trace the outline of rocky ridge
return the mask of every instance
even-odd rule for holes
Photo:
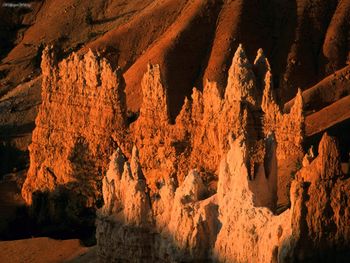
[[[98,206],[103,195],[104,204],[97,214],[97,227],[96,234],[100,259],[104,261],[160,262],[169,261],[202,261],[242,262],[248,258],[254,258],[255,262],[288,261],[294,258],[314,258],[323,249],[348,246],[348,239],[342,235],[347,232],[346,217],[340,215],[347,212],[345,202],[331,208],[335,210],[327,225],[322,224],[324,213],[313,213],[318,200],[308,203],[305,197],[311,188],[305,188],[307,166],[302,168],[292,180],[304,155],[302,147],[304,128],[303,102],[300,90],[296,96],[295,102],[288,115],[282,112],[274,99],[272,75],[268,62],[261,49],[252,65],[240,45],[233,57],[225,91],[221,93],[215,82],[207,81],[202,92],[194,87],[191,98],[186,98],[179,114],[174,121],[169,114],[169,99],[159,66],[149,64],[142,81],[143,102],[138,116],[130,116],[126,111],[123,80],[118,71],[113,71],[107,61],[90,51],[81,57],[74,53],[68,58],[60,62],[56,61],[54,53],[49,49],[44,50],[42,65],[43,76],[42,93],[43,103],[40,108],[30,150],[31,164],[22,193],[28,204],[34,203],[39,192],[44,192],[52,202],[49,211],[53,214],[60,214],[59,195],[68,194],[67,205],[63,209],[70,219],[78,217],[80,209]],[[341,172],[335,168],[339,165],[333,140],[326,136],[320,145],[319,156],[309,164],[320,167],[310,171],[311,177],[326,177],[340,187],[348,187],[348,180],[340,182]],[[344,231],[336,231],[330,243],[325,237],[318,237],[311,231],[312,227],[328,233],[333,221]],[[347,192],[338,189],[327,190],[324,196],[339,196],[346,201]],[[305,240],[312,240],[311,245],[316,249],[309,253],[304,252],[305,246],[301,246]],[[230,240],[238,238],[243,247],[232,244]],[[118,149],[112,156],[108,169],[108,160],[114,149]],[[317,187],[327,187],[319,183]],[[291,195],[288,189],[291,182]]]
[[[270,78],[271,74],[267,60],[260,51],[255,64],[251,66],[241,46],[234,55],[225,93],[221,95],[215,83],[208,82],[202,93],[194,87],[191,99],[186,99],[181,111],[173,124],[169,116],[167,91],[163,84],[160,67],[150,64],[141,84],[143,92],[143,103],[137,120],[131,123],[127,118],[121,77],[111,69],[106,61],[95,56],[91,51],[81,58],[75,53],[58,64],[51,50],[46,50],[43,55],[42,69],[43,73],[42,103],[36,122],[36,127],[30,149],[31,163],[27,179],[22,192],[27,202],[31,204],[31,194],[40,189],[54,192],[56,187],[82,180],[89,181],[87,187],[95,186],[85,191],[83,186],[77,186],[82,193],[96,201],[100,191],[97,185],[107,167],[107,155],[116,144],[129,157],[134,143],[140,152],[139,159],[148,184],[153,194],[157,195],[159,186],[171,177],[178,183],[182,182],[190,169],[197,169],[207,184],[212,183],[211,191],[215,191],[216,170],[219,162],[228,149],[228,134],[242,134],[242,122],[247,124],[250,135],[250,148],[252,159],[250,166],[250,177],[254,178],[258,170],[258,165],[264,162],[264,137],[269,133],[274,133],[276,138],[278,158],[296,160],[302,150],[300,146],[302,131],[302,102],[300,97],[289,115],[282,114],[278,107],[272,100]],[[91,180],[85,180],[87,169]],[[269,132],[264,131],[263,127],[269,127]],[[260,108],[261,101],[267,105]],[[259,96],[264,91],[264,97]]]

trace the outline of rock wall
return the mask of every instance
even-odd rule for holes
[[[249,160],[249,156],[245,139],[241,137],[231,142],[231,148],[227,155],[222,161],[220,167],[219,182],[217,195],[219,210],[219,218],[221,225],[213,250],[213,258],[219,262],[277,262],[278,258],[284,253],[288,254],[293,251],[291,247],[286,250],[283,244],[284,242],[288,243],[288,239],[292,234],[290,223],[291,219],[289,209],[278,216],[273,214],[270,209],[263,207],[257,207],[254,203],[254,194],[250,189],[248,177],[247,161]],[[259,188],[269,188],[268,183],[261,183]]]
[[[106,60],[90,52],[81,57],[74,53],[59,63],[52,49],[46,49],[43,54],[42,67],[43,76],[42,89],[42,104],[36,120],[36,126],[30,151],[31,164],[22,192],[27,203],[31,204],[36,193],[45,193],[59,196],[62,190],[68,193],[68,199],[73,200],[73,207],[94,207],[101,202],[101,180],[107,168],[112,149],[118,146],[127,158],[131,158],[132,146],[135,145],[139,151],[139,160],[152,200],[157,198],[160,186],[172,181],[175,187],[182,183],[190,170],[196,169],[211,196],[216,192],[218,176],[218,164],[229,148],[228,135],[236,136],[249,132],[247,143],[250,157],[248,167],[249,178],[265,180],[269,177],[271,191],[260,191],[258,180],[250,185],[257,194],[256,203],[274,209],[279,201],[276,179],[282,186],[290,181],[290,169],[284,169],[282,161],[288,160],[293,168],[301,151],[300,145],[302,134],[302,106],[301,99],[297,99],[292,111],[289,115],[282,114],[273,99],[272,93],[270,65],[260,49],[253,65],[249,61],[240,45],[233,57],[225,91],[221,93],[214,82],[207,81],[203,91],[194,88],[191,98],[186,98],[181,111],[175,120],[171,120],[169,112],[169,98],[159,65],[149,65],[141,84],[143,95],[143,103],[138,116],[131,116],[126,113],[125,98],[123,80],[118,72],[113,70]],[[267,142],[267,135],[274,139]],[[272,160],[271,156],[277,156],[277,160]]]
[[[243,262],[250,258],[256,258],[256,262],[269,262],[278,258],[280,252],[286,259],[295,250],[289,239],[292,233],[290,210],[277,217],[273,212],[277,204],[277,187],[278,169],[277,162],[289,157],[292,162],[296,154],[293,149],[301,151],[302,129],[302,104],[299,98],[293,109],[293,114],[283,115],[271,96],[266,100],[270,85],[266,79],[271,75],[268,63],[260,50],[254,66],[250,64],[240,46],[234,56],[225,93],[220,95],[215,83],[208,82],[202,93],[194,88],[192,98],[186,100],[180,113],[174,123],[169,119],[166,90],[162,82],[159,67],[150,65],[142,83],[144,98],[139,117],[130,127],[130,133],[134,138],[135,146],[128,163],[119,148],[112,157],[111,166],[103,182],[105,205],[98,213],[97,226],[98,254],[102,261],[157,262],[209,262],[214,261]],[[134,178],[128,186],[122,184],[125,171],[129,174],[144,174]],[[129,186],[138,191],[132,193],[126,204],[123,194],[129,192]],[[276,155],[289,143],[290,151],[284,153],[283,159]],[[140,200],[150,200],[151,205],[144,203],[144,207],[140,209]],[[247,244],[243,247],[233,244],[231,240],[239,240],[239,244]],[[146,211],[143,217],[144,221],[139,220],[141,210]],[[131,240],[138,241],[128,250]],[[132,163],[137,163],[134,169],[128,169]],[[298,125],[289,126],[293,121]],[[149,188],[144,187],[145,179]],[[264,101],[266,108],[260,105]],[[208,178],[211,172],[214,178]],[[221,166],[217,168],[222,158]],[[290,247],[285,251],[285,245]],[[131,205],[133,210],[127,209]]]
[[[303,155],[302,143],[304,134],[304,125],[303,102],[300,88],[294,100],[294,103],[289,114],[285,113],[283,115],[274,98],[272,75],[268,62],[261,51],[256,60],[256,63],[260,64],[261,80],[263,83],[265,88],[263,92],[262,99],[261,108],[264,113],[263,116],[263,132],[266,137],[273,135],[277,143],[276,148],[276,157],[278,176],[277,181],[278,187],[279,205],[284,206],[289,202],[289,191],[288,189],[292,175],[300,168]]]
[[[78,216],[79,207],[95,207],[97,201],[101,199],[101,184],[102,176],[105,172],[108,164],[108,159],[116,145],[111,135],[121,133],[124,128],[124,118],[123,97],[121,93],[123,84],[118,73],[113,71],[106,60],[102,59],[90,52],[80,59],[75,53],[58,63],[52,48],[47,48],[43,53],[41,68],[43,73],[42,88],[42,103],[36,121],[36,127],[33,133],[32,142],[29,148],[30,154],[30,166],[27,177],[22,190],[22,195],[28,204],[32,204],[36,193],[46,193],[50,196],[58,195],[62,192],[67,192],[70,205],[66,209],[70,210],[68,214]],[[54,214],[59,211],[50,211]]]
[[[98,211],[96,236],[98,241],[98,254],[102,261],[115,262],[154,262],[172,260],[185,261],[189,259],[204,260],[208,258],[208,250],[215,240],[217,206],[213,202],[211,198],[202,202],[206,195],[206,189],[197,171],[191,171],[181,186],[176,189],[170,180],[168,185],[161,186],[159,196],[155,199],[150,200],[150,193],[140,168],[135,146],[129,163],[118,148],[111,159],[110,167],[103,182],[103,192],[105,199],[105,205]]]
[[[238,135],[243,132],[241,123],[246,122],[248,126],[251,161],[249,165],[249,174],[251,178],[255,177],[259,169],[259,165],[264,164],[265,146],[264,138],[273,133],[276,140],[279,164],[279,173],[284,183],[290,176],[290,170],[281,165],[284,160],[289,159],[293,170],[297,159],[304,157],[301,145],[303,130],[302,100],[299,94],[292,113],[283,115],[272,96],[272,76],[269,63],[260,49],[253,65],[248,61],[242,46],[239,46],[233,57],[225,91],[221,94],[215,82],[207,81],[203,91],[194,88],[191,98],[186,98],[182,109],[173,124],[170,120],[168,106],[169,100],[159,67],[150,65],[142,81],[143,101],[138,119],[130,125],[130,133],[133,141],[140,151],[140,160],[152,191],[156,191],[155,185],[174,175],[179,182],[183,181],[189,170],[197,169],[206,183],[211,183],[214,192],[216,187],[217,167],[222,157],[228,150],[228,134]]]
[[[169,116],[169,98],[159,65],[149,65],[142,81],[143,103],[138,116],[127,116],[123,81],[118,71],[113,71],[106,61],[90,51],[81,58],[76,53],[58,63],[52,49],[44,49],[42,65],[43,77],[42,93],[43,103],[40,108],[30,150],[31,163],[22,193],[28,204],[34,205],[42,193],[47,195],[45,215],[67,220],[82,218],[81,209],[98,207],[103,199],[103,206],[97,211],[96,234],[99,259],[104,262],[247,262],[288,262],[323,259],[323,254],[333,255],[335,250],[342,257],[349,246],[349,180],[341,174],[337,147],[333,139],[325,135],[320,145],[318,158],[310,157],[299,167],[302,158],[303,124],[302,98],[299,91],[289,114],[283,114],[274,99],[271,69],[261,49],[252,65],[240,45],[233,57],[225,91],[221,93],[214,82],[207,81],[202,92],[194,87],[191,98],[186,99],[181,111],[174,121]]]

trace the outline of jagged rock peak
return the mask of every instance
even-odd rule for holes
[[[183,104],[180,112],[176,119],[176,123],[185,122],[183,121],[188,121],[190,120],[191,108],[191,101],[187,98],[189,97],[185,97],[184,102]]]
[[[268,60],[264,54],[263,50],[260,48],[257,53],[257,55],[254,62],[254,72],[256,75],[257,79],[259,99],[262,95],[261,93],[267,88],[269,88],[271,94],[272,94],[273,84],[271,68]]]
[[[253,105],[256,105],[257,92],[256,91],[256,81],[255,76],[252,69],[252,66],[247,57],[245,53],[241,44],[240,44],[237,49],[232,60],[232,63],[228,73],[228,77],[227,86],[225,92],[225,99],[230,103],[234,101],[245,101]]]
[[[294,101],[294,105],[292,106],[290,114],[294,116],[300,116],[300,118],[303,114],[303,103],[302,92],[300,88],[299,88],[295,98]]]
[[[54,88],[56,84],[57,75],[57,59],[54,51],[54,47],[52,46],[46,46],[42,53],[41,68],[43,77],[42,84],[42,97],[46,97]]]
[[[192,98],[192,113],[195,113],[199,115],[197,116],[191,116],[195,119],[197,119],[198,116],[203,113],[203,95],[195,86],[192,91],[191,100]]]
[[[86,74],[86,78],[85,76],[86,81],[86,85],[89,87],[95,87],[99,86],[100,83],[99,82],[97,74],[99,74],[100,72],[100,68],[99,62],[97,56],[99,55],[95,55],[90,48],[89,50],[84,56],[84,62],[85,72],[87,73],[91,72],[98,73],[96,74]]]
[[[268,112],[268,108],[272,106],[272,104],[275,104],[275,100],[273,92],[273,86],[272,75],[270,71],[267,71],[263,82],[264,89],[263,91],[261,105],[261,109],[266,113]],[[277,104],[273,107],[277,110],[278,108]]]
[[[85,183],[79,184],[81,199],[86,198],[86,206],[92,206],[101,193],[98,189],[101,171],[105,172],[108,167],[108,162],[106,156],[110,156],[116,144],[125,132],[125,106],[122,94],[123,90],[121,76],[115,73],[106,60],[102,59],[90,51],[81,58],[75,52],[57,64],[53,47],[47,47],[43,53],[42,68],[43,73],[42,92],[42,102],[36,120],[36,127],[33,133],[32,143],[29,148],[31,161],[26,180],[22,188],[22,195],[28,203],[32,203],[32,194],[37,191],[47,190],[53,192],[61,185],[74,183],[81,180]],[[79,156],[79,161],[71,156]],[[57,153],[57,148],[63,149]],[[48,187],[49,177],[51,182]]]
[[[254,61],[254,65],[256,68],[258,72],[259,73],[263,73],[259,76],[263,76],[266,72],[271,71],[271,67],[269,62],[264,53],[262,48],[261,48],[257,51],[257,55]]]
[[[82,67],[85,74],[85,82],[88,87],[96,87],[101,86],[106,89],[115,89],[119,86],[122,86],[120,81],[122,78],[121,71],[119,67],[114,70],[108,61],[104,58],[102,58],[98,52],[93,52],[90,48],[86,54],[80,60],[83,65]],[[72,53],[72,61],[76,60],[79,61],[79,57],[76,53]],[[120,91],[116,94],[120,96]],[[89,74],[89,72],[96,73],[94,74]]]
[[[332,137],[330,136],[326,133],[324,133],[320,142],[318,150],[319,154],[318,158],[320,159],[323,166],[323,170],[322,168],[321,171],[320,177],[323,179],[330,179],[335,178],[341,174],[340,159],[340,154],[336,140]]]
[[[101,72],[106,71],[110,71],[110,76],[116,80],[117,77],[111,68],[106,60],[101,58],[98,53],[94,53],[91,49],[81,57],[77,53],[73,52],[67,59],[62,60],[59,64],[60,78],[65,82],[69,81],[73,84],[77,84],[83,86],[80,88],[87,90],[91,90],[104,85],[101,79]]]
[[[220,110],[222,100],[221,99],[220,93],[216,82],[214,82],[206,81],[205,85],[203,89],[203,102],[206,110],[217,112]]]
[[[154,118],[158,118],[157,122],[158,121],[164,122],[169,122],[169,112],[167,100],[168,100],[166,89],[163,84],[161,77],[161,73],[159,65],[148,64],[147,70],[143,77],[141,85],[142,86],[143,100],[140,112],[141,117],[144,117],[152,119]]]
[[[118,188],[122,197],[120,201],[123,205],[123,216],[126,224],[130,225],[141,226],[147,226],[149,222],[150,217],[150,203],[146,184],[144,180],[139,180],[134,178],[134,174],[135,172],[127,161],[124,166],[124,171],[121,183]]]
[[[298,89],[298,91],[294,101],[294,104],[289,115],[290,122],[295,126],[295,131],[299,130],[298,131],[298,134],[294,134],[296,135],[295,140],[296,145],[301,145],[303,136],[304,134],[304,121],[303,102],[302,93],[301,89]]]

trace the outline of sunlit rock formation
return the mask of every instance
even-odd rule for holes
[[[196,169],[211,181],[216,177],[218,164],[228,149],[228,137],[230,133],[237,135],[242,132],[242,121],[247,122],[248,127],[251,153],[254,157],[250,166],[250,175],[253,179],[258,169],[256,164],[264,162],[264,144],[263,137],[269,134],[264,133],[264,129],[270,133],[275,133],[279,152],[283,152],[283,159],[289,157],[294,164],[301,153],[300,142],[302,135],[302,103],[294,106],[298,110],[296,114],[284,116],[270,95],[272,82],[268,62],[260,49],[255,64],[251,65],[246,57],[243,49],[240,45],[233,58],[225,91],[222,95],[215,83],[207,81],[202,92],[194,88],[191,98],[186,98],[182,108],[174,123],[169,120],[166,90],[157,66],[149,66],[142,83],[144,102],[141,107],[139,118],[130,127],[130,132],[140,152],[140,160],[147,178],[151,178],[154,183],[175,174],[178,180],[181,182],[190,169]],[[284,142],[287,136],[296,137]],[[246,108],[246,116],[242,113]],[[257,79],[264,80],[257,83]],[[153,184],[150,189],[155,189]],[[285,148],[290,152],[284,152]],[[264,89],[265,95],[262,95]],[[263,106],[259,105],[263,102]]]
[[[250,64],[241,45],[233,56],[226,89],[222,95],[215,82],[207,81],[202,92],[194,88],[191,98],[186,98],[181,111],[174,121],[170,120],[167,90],[159,66],[149,65],[141,84],[143,95],[143,103],[137,121],[126,118],[125,96],[123,89],[123,81],[118,72],[114,72],[106,61],[89,51],[83,58],[74,53],[68,58],[58,62],[53,50],[47,48],[43,54],[42,68],[43,74],[42,95],[43,101],[36,122],[37,126],[33,134],[33,142],[30,148],[31,165],[22,192],[26,201],[30,204],[34,192],[57,192],[62,187],[72,193],[80,195],[86,200],[80,203],[91,207],[99,200],[101,193],[100,183],[107,168],[107,161],[113,147],[118,145],[127,157],[131,156],[132,144],[139,149],[139,159],[152,199],[159,195],[159,186],[170,180],[176,185],[182,182],[190,169],[196,169],[211,194],[215,193],[217,182],[217,168],[220,161],[229,148],[228,138],[230,134],[236,136],[249,131],[248,145],[250,158],[248,166],[250,179],[254,179],[264,169],[276,177],[283,178],[282,184],[289,180],[290,169],[277,169],[283,167],[279,161],[277,166],[263,156],[277,156],[278,161],[288,159],[294,169],[296,160],[299,155],[302,135],[302,102],[298,100],[289,116],[282,114],[273,99],[270,68],[267,60],[260,49],[254,65]],[[267,145],[264,139],[267,135],[274,139]],[[270,207],[276,206],[277,196],[271,202]],[[271,147],[277,147],[277,154],[273,153]]]
[[[238,135],[244,132],[241,125],[248,125],[246,130],[250,133],[248,145],[250,153],[249,175],[252,180],[259,172],[260,166],[271,161],[263,159],[266,153],[272,155],[266,147],[264,139],[268,135],[276,141],[278,161],[288,159],[294,169],[297,158],[303,154],[300,145],[302,137],[302,102],[298,99],[290,115],[282,114],[273,99],[270,66],[260,49],[254,65],[250,64],[241,45],[233,56],[226,89],[222,95],[215,82],[207,81],[202,92],[194,88],[191,98],[186,98],[181,111],[174,122],[170,120],[167,90],[163,82],[160,68],[156,65],[149,65],[141,84],[143,95],[143,103],[136,121],[126,120],[125,98],[123,91],[123,82],[120,76],[112,70],[106,61],[97,57],[90,51],[81,59],[76,53],[58,64],[52,50],[44,51],[42,66],[43,74],[43,102],[37,120],[37,127],[34,133],[31,149],[31,165],[22,193],[29,204],[33,194],[36,190],[53,192],[60,185],[76,188],[85,187],[75,183],[85,178],[88,170],[89,183],[85,186],[90,190],[84,192],[92,205],[97,200],[101,190],[96,186],[107,167],[106,154],[110,152],[112,145],[118,144],[126,156],[130,157],[133,143],[139,150],[139,159],[152,196],[158,195],[158,186],[171,178],[177,184],[183,181],[189,170],[196,169],[212,194],[216,189],[218,163],[229,148],[228,138],[229,134]],[[280,178],[289,177],[290,169],[286,169],[278,162]],[[78,164],[84,164],[88,160],[91,167],[83,169]],[[269,172],[277,174],[277,170],[269,164]]]
[[[331,253],[336,247],[338,255],[333,255],[341,259],[347,256],[346,249],[349,245],[349,217],[348,191],[341,191],[350,187],[349,179],[344,181],[339,170],[338,151],[333,139],[325,134],[319,146],[319,156],[313,160],[309,166],[301,169],[292,183],[291,192],[291,208],[278,215],[266,207],[255,206],[255,194],[251,189],[247,166],[249,159],[247,147],[247,139],[242,135],[236,139],[230,139],[230,149],[221,162],[219,169],[218,193],[208,197],[206,188],[196,171],[191,171],[179,187],[163,185],[157,200],[152,200],[151,214],[148,202],[140,202],[139,196],[143,196],[147,200],[148,189],[144,188],[144,179],[138,179],[123,189],[126,194],[130,186],[139,185],[136,192],[130,192],[128,203],[123,202],[114,189],[104,187],[104,198],[112,196],[115,206],[114,211],[106,209],[111,203],[107,202],[98,214],[97,227],[98,252],[101,262],[126,260],[133,262],[246,262],[248,258],[250,262],[292,262],[296,260],[321,260],[322,254]],[[124,169],[129,166],[124,157],[120,158],[120,149],[113,155],[110,168],[104,180],[104,185],[109,185],[107,177],[119,178],[121,164],[120,160],[124,160]],[[125,219],[125,206],[135,205],[133,213],[134,218]],[[138,220],[141,209],[148,212],[142,217],[148,221],[144,223]],[[160,202],[168,203],[167,209],[156,209]],[[260,188],[269,188],[269,182],[260,184]],[[134,153],[129,162],[136,162]],[[319,198],[324,198],[323,202],[319,203]],[[153,220],[149,220],[149,215],[153,215]],[[128,170],[130,175],[136,172]],[[338,198],[343,201],[338,203]]]
[[[304,126],[303,103],[299,90],[290,113],[283,113],[275,100],[270,64],[260,49],[254,64],[250,64],[241,45],[233,56],[225,91],[219,90],[216,83],[207,81],[202,91],[194,87],[191,98],[186,98],[176,119],[171,120],[167,88],[158,65],[149,65],[141,83],[143,102],[138,116],[127,116],[121,75],[112,70],[106,61],[91,52],[80,58],[75,54],[58,63],[53,53],[48,49],[44,52],[42,65],[43,75],[43,102],[38,116],[30,150],[31,164],[22,194],[30,205],[39,191],[58,196],[63,187],[70,198],[67,206],[73,215],[82,207],[96,207],[103,194],[103,205],[97,212],[96,231],[98,256],[102,262],[247,262],[290,262],[294,260],[316,259],[339,246],[340,256],[349,246],[348,206],[349,182],[341,173],[337,148],[333,140],[326,135],[320,144],[318,157],[311,156],[302,168]]]
[[[60,191],[67,192],[72,206],[64,209],[71,209],[70,214],[78,213],[80,207],[94,207],[97,200],[101,200],[101,184],[102,176],[105,172],[109,157],[116,145],[111,136],[112,133],[121,133],[124,128],[124,119],[123,96],[121,95],[122,83],[118,72],[114,72],[105,59],[101,59],[90,51],[80,59],[76,53],[58,63],[52,48],[48,48],[43,51],[42,62],[43,81],[42,86],[42,103],[36,121],[36,127],[33,133],[32,142],[29,148],[30,154],[30,167],[22,191],[23,196],[28,204],[32,204],[35,193],[43,192],[49,195],[60,195]]]
[[[227,86],[223,98],[214,83],[207,82],[203,93],[194,88],[191,100],[186,99],[182,109],[174,124],[169,123],[166,92],[158,67],[149,66],[142,83],[144,99],[139,118],[131,127],[136,143],[140,148],[141,166],[151,187],[150,191],[153,214],[153,220],[139,232],[133,230],[132,237],[141,233],[148,243],[152,239],[150,233],[155,233],[151,247],[140,244],[131,254],[148,255],[134,260],[135,262],[164,260],[173,261],[242,260],[253,255],[261,258],[256,262],[266,262],[277,257],[278,247],[283,240],[281,227],[288,221],[289,211],[275,219],[270,209],[275,209],[277,201],[277,167],[276,154],[277,148],[275,138],[271,133],[277,133],[276,129],[271,129],[265,141],[263,123],[255,129],[252,122],[261,116],[258,105],[262,100],[257,89],[270,88],[262,82],[258,88],[252,66],[247,59],[240,45],[233,59]],[[118,250],[126,244],[120,241],[114,242],[120,232],[130,228],[134,229],[134,225],[120,220],[117,213],[102,213],[111,206],[109,201],[108,205],[99,212],[97,223],[97,234],[99,253],[101,260],[126,260],[130,255]],[[266,224],[270,224],[274,242],[270,242],[271,247],[266,248],[265,254],[259,254],[259,245],[264,246],[265,242],[258,243],[256,239],[260,234],[248,229],[258,228],[264,233]],[[215,185],[205,184],[196,170],[191,170],[191,166],[206,172],[210,171],[219,175],[217,194]],[[230,242],[232,235],[240,234],[243,224],[250,224],[242,233],[242,242],[252,241],[246,248],[234,247]],[[260,77],[265,77],[269,69],[267,59],[261,61],[262,51],[260,51],[255,66]],[[105,199],[115,200],[115,204],[123,203],[118,198],[110,196],[114,188],[109,187],[109,183],[104,179]],[[180,153],[172,149],[174,139],[186,147]],[[227,166],[232,167],[232,172],[223,164],[217,169],[219,163],[229,149]],[[248,216],[241,218],[240,225],[236,225],[236,230],[231,230],[241,213],[246,208]],[[271,126],[276,127],[284,116],[275,106],[276,112],[272,113],[280,116]],[[254,209],[266,214],[256,218],[255,226],[251,221],[256,213]],[[297,137],[302,135],[302,124],[294,126]],[[302,122],[302,113],[300,104],[295,106],[300,108],[298,121]],[[243,150],[235,146],[238,142],[246,145]],[[272,98],[267,103],[268,108],[271,104],[276,105]],[[232,137],[238,137],[236,144],[232,143]],[[242,191],[249,197],[243,198]],[[284,235],[291,231],[289,226]],[[254,208],[257,206],[264,206],[267,208]],[[172,178],[174,172],[178,175]],[[108,225],[105,220],[111,220]],[[134,162],[133,155],[130,162]],[[236,188],[235,194],[231,191]]]
[[[217,226],[216,218],[217,214],[217,207],[211,199],[202,201],[207,195],[205,187],[197,171],[191,171],[183,183],[177,189],[172,184],[160,186],[161,190],[157,199],[152,199],[152,208],[148,190],[144,178],[132,176],[141,172],[138,168],[133,167],[130,163],[136,163],[139,168],[137,157],[133,154],[129,163],[122,156],[119,148],[111,159],[111,164],[103,183],[103,194],[106,200],[105,205],[98,211],[97,226],[98,253],[102,260],[110,261],[154,262],[158,260],[167,258],[179,261],[199,259],[205,260],[209,255],[208,250],[213,244],[215,239]],[[121,164],[124,168],[120,171]]]
[[[280,203],[284,204],[288,202],[288,193],[287,186],[290,179],[290,174],[295,172],[299,167],[302,161],[303,155],[302,143],[304,134],[304,126],[303,103],[300,89],[298,92],[291,110],[289,114],[283,114],[276,102],[274,98],[272,76],[268,62],[262,53],[262,51],[260,51],[255,62],[257,68],[260,73],[260,78],[264,87],[262,98],[261,108],[263,112],[263,132],[266,138],[273,133],[276,141],[277,146],[276,147],[277,169],[279,173],[278,180],[278,188],[280,199]]]
[[[291,236],[290,215],[290,211],[288,210],[278,216],[274,215],[271,210],[265,207],[258,207],[254,204],[255,194],[251,189],[247,166],[249,159],[245,137],[240,137],[230,143],[231,148],[227,155],[221,162],[220,167],[219,179],[217,197],[219,209],[219,220],[221,224],[221,228],[219,232],[213,249],[214,259],[220,262],[246,262],[248,258],[252,262],[276,262],[279,255],[283,253],[290,253],[292,248],[287,248],[288,251],[284,251],[283,243]],[[259,185],[260,189],[269,188],[267,181]]]

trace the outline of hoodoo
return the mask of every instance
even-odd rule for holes
[[[202,92],[194,87],[191,99],[187,98],[180,113],[173,124],[170,120],[168,108],[169,99],[159,66],[149,64],[142,81],[143,102],[137,120],[128,123],[122,86],[123,82],[118,72],[113,72],[107,61],[90,52],[80,58],[76,53],[58,64],[52,49],[45,49],[43,56],[43,103],[40,108],[30,148],[31,165],[22,192],[28,203],[34,202],[37,192],[46,192],[48,198],[62,194],[62,188],[69,196],[70,206],[84,208],[92,207],[103,196],[103,206],[97,211],[96,234],[99,259],[103,261],[162,262],[199,261],[244,262],[248,257],[255,262],[288,262],[292,259],[313,259],[322,249],[348,246],[348,216],[339,216],[348,210],[347,203],[325,203],[320,206],[317,199],[350,194],[339,189],[350,186],[350,180],[342,180],[337,147],[332,137],[324,135],[319,147],[319,155],[307,167],[297,167],[303,157],[304,120],[302,95],[299,89],[289,114],[283,113],[275,101],[272,86],[270,65],[260,49],[254,64],[250,64],[240,44],[233,58],[224,95],[221,96],[216,84],[208,81]],[[335,231],[333,236],[322,236],[322,232]],[[77,215],[65,208],[68,218]],[[318,194],[306,198],[314,189],[318,189]],[[325,215],[326,208],[333,211],[331,217]],[[305,250],[306,246],[300,244],[307,244],[312,250]],[[102,189],[97,186],[102,182]]]
[[[0,242],[0,261],[12,262],[117,262],[144,263],[153,262],[232,262],[243,263],[350,262],[350,197],[349,156],[350,106],[349,25],[350,1],[310,0],[283,1],[277,0],[162,0],[104,1],[50,0],[17,2],[0,0],[0,59],[0,225],[0,240],[12,240]]]

